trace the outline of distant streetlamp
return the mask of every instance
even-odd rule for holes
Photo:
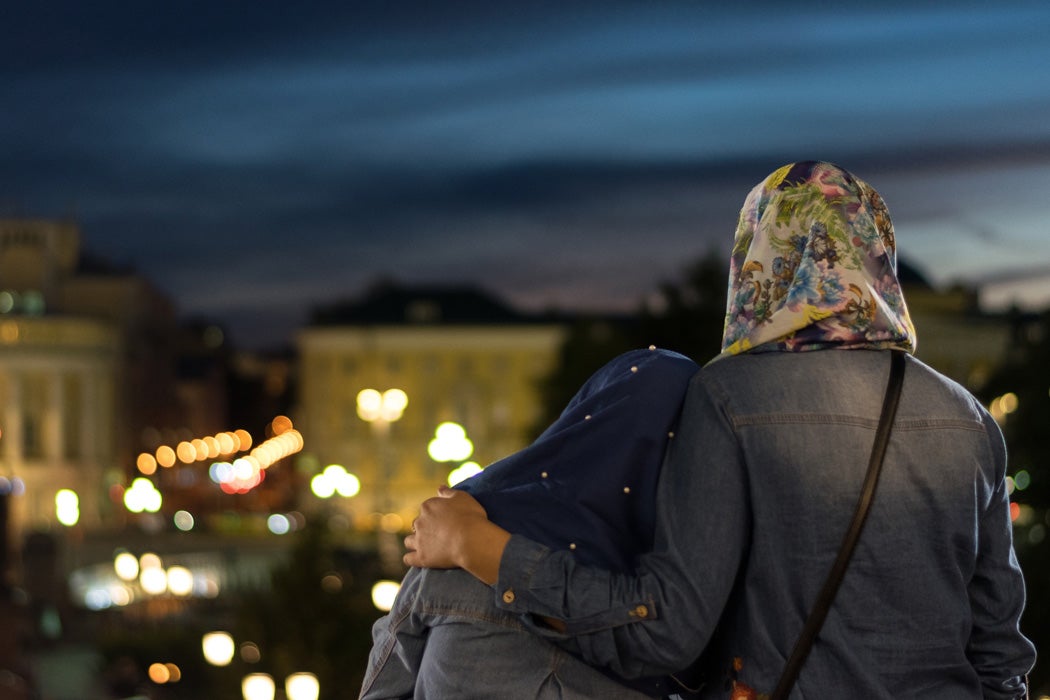
[[[315,674],[304,672],[290,674],[285,681],[285,691],[287,700],[318,700],[319,694],[319,683]]]
[[[370,425],[373,431],[380,439],[380,472],[377,505],[384,512],[390,509],[388,494],[389,481],[393,470],[389,454],[388,438],[390,425],[399,420],[408,404],[408,397],[403,390],[394,388],[381,392],[375,389],[367,388],[357,394],[357,415]]]
[[[373,604],[377,609],[383,612],[389,612],[400,589],[400,583],[390,580],[380,580],[375,583],[371,590],[371,596]]]
[[[473,453],[474,447],[472,442],[467,436],[466,430],[460,424],[453,422],[443,422],[436,427],[434,436],[428,444],[428,454],[435,462],[442,462],[461,463],[458,467],[453,468],[448,475],[447,482],[451,486],[482,471],[482,467],[475,462],[465,462]]]
[[[56,517],[61,524],[70,527],[74,526],[79,520],[80,513],[79,508],[79,498],[75,491],[68,489],[60,489],[55,496]]]
[[[252,673],[244,677],[242,681],[242,690],[243,700],[274,700],[275,694],[275,684],[273,678],[269,674],[261,673]]]
[[[204,634],[202,638],[202,650],[206,661],[210,664],[216,666],[226,666],[230,664],[235,652],[235,644],[230,634],[223,631],[215,631]]]

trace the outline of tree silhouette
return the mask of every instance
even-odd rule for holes
[[[1012,499],[1015,506],[1014,539],[1015,549],[1024,572],[1028,597],[1022,628],[1040,650],[1050,648],[1050,547],[1046,532],[1050,526],[1050,445],[1046,437],[1050,419],[1050,311],[1039,315],[1014,314],[1012,349],[1008,359],[992,376],[980,395],[1001,418],[1008,449],[1009,472],[1014,484]],[[1032,697],[1050,692],[1050,664],[1044,662],[1031,674]]]
[[[698,260],[686,266],[679,281],[666,281],[660,284],[657,297],[651,304],[643,305],[636,314],[620,316],[585,316],[574,319],[562,348],[557,366],[541,387],[544,412],[534,431],[537,435],[555,419],[579,388],[591,375],[615,356],[629,350],[652,345],[684,354],[702,364],[719,352],[724,319],[728,262],[718,251],[712,250]]]

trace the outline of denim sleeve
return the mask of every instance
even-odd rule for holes
[[[663,467],[657,497],[658,509],[654,551],[640,557],[636,571],[626,575],[577,565],[570,552],[555,552],[519,536],[512,537],[504,554],[496,587],[497,605],[530,618],[545,616],[563,620],[566,632],[557,634],[538,621],[532,625],[536,632],[560,641],[591,663],[630,677],[668,673],[688,667],[704,648],[721,613],[745,553],[750,521],[746,479],[730,420],[699,377],[693,380],[686,398],[681,419]]]
[[[980,523],[977,566],[969,586],[969,593],[973,624],[967,649],[968,658],[980,677],[985,698],[1012,699],[1026,697],[1025,676],[1035,662],[1035,647],[1020,633],[1019,625],[1025,598],[1024,582],[1012,543],[1012,526],[1009,501],[1005,483],[1006,457],[1005,445],[998,427],[988,415],[985,420],[989,436],[994,472],[988,475],[992,488],[988,506]]]

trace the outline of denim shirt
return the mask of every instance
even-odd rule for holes
[[[406,575],[392,610],[373,624],[373,646],[358,700],[430,699],[499,700],[646,700],[648,696],[627,688],[569,653],[528,631],[518,616],[496,608],[487,586],[463,570],[412,569]]]
[[[530,621],[532,614],[561,618],[568,624],[564,635],[536,623],[533,631],[554,638],[589,661],[627,676],[662,674],[686,667],[704,650],[705,698],[729,698],[733,689],[771,692],[829,569],[852,514],[867,465],[888,375],[888,351],[828,350],[803,353],[744,354],[711,363],[694,377],[659,483],[655,551],[642,557],[634,574],[616,574],[577,565],[569,551],[552,551],[517,535],[510,538],[495,589],[497,605]],[[967,391],[910,356],[899,409],[871,513],[838,595],[790,697],[953,700],[1026,697],[1024,676],[1034,664],[1035,650],[1018,628],[1024,601],[1023,580],[1013,551],[1003,436],[992,418]]]

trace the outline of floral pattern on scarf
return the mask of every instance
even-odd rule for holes
[[[892,224],[882,197],[869,185],[837,166],[824,162],[801,162],[779,168],[751,191],[741,210],[733,248],[722,355],[767,351],[807,351],[833,347],[882,349],[893,348],[914,352],[916,338],[896,274],[896,250]]]

